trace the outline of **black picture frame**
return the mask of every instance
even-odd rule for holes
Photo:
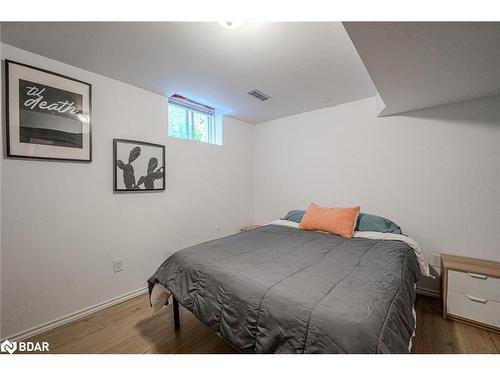
[[[126,139],[116,138],[113,141],[113,192],[131,192],[164,191],[166,188],[166,176],[165,153],[165,146],[161,144]],[[141,146],[159,149],[155,155],[161,155],[162,162],[158,161],[158,166],[154,168],[154,171],[150,171],[152,159],[151,157],[147,166],[146,175],[136,178],[135,173],[135,165],[130,165],[138,158],[140,154],[134,154],[135,158],[132,160],[133,150],[138,146],[140,150],[139,153],[142,152]],[[124,188],[118,182],[120,177],[118,170],[122,170],[123,185],[125,185],[125,169],[123,169],[119,166],[118,161],[122,161],[118,157],[118,149],[121,144],[130,145],[129,149],[129,158],[125,167],[132,167],[131,171],[134,175],[133,182],[134,187],[131,188],[126,186]],[[141,179],[148,179],[149,185],[151,184],[151,179],[147,178],[158,173],[162,173],[162,182],[160,187],[154,188],[148,187],[146,182],[140,183]],[[145,188],[139,188],[142,184]],[[121,164],[125,164],[123,160]]]
[[[26,159],[51,160],[58,161],[92,163],[92,86],[90,83],[83,81],[55,72],[30,65],[7,59],[5,59],[5,86],[6,140],[6,151],[7,157]],[[85,135],[88,134],[86,143],[88,147],[82,147],[82,154],[86,155],[81,157],[50,156],[50,152],[46,151],[40,152],[35,151],[27,153],[20,152],[14,150],[19,142],[15,145],[11,132],[21,128],[21,124],[18,116],[13,116],[13,111],[19,111],[19,101],[17,107],[13,109],[11,95],[17,95],[19,98],[19,90],[13,93],[10,80],[13,65],[36,72],[39,72],[45,75],[49,75],[80,85],[87,87],[88,91],[85,101],[87,104],[85,114],[87,118],[86,122],[82,124],[82,129],[85,129]],[[71,147],[51,146],[56,147],[59,153],[64,153],[65,149],[71,150]],[[38,144],[38,148],[46,147],[48,145]],[[12,123],[14,118],[17,118],[16,124]],[[19,89],[19,83],[17,83],[17,88]]]

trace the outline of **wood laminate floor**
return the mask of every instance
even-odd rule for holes
[[[181,330],[175,331],[173,327],[173,316],[172,307],[168,306],[153,316],[148,303],[148,298],[145,294],[91,315],[78,321],[70,323],[34,337],[29,341],[49,341],[51,353],[235,353],[232,347],[200,322],[188,311],[181,307]],[[500,353],[500,335],[452,321],[442,320],[439,300],[424,296],[418,295],[415,308],[417,313],[417,329],[412,348],[412,353]]]

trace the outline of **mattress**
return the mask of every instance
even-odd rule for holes
[[[169,289],[180,303],[242,353],[409,353],[409,344],[415,326],[415,318],[412,312],[415,296],[414,285],[421,275],[415,251],[405,242],[362,238],[348,239],[334,235],[275,225],[268,225],[254,230],[207,242],[178,251],[168,258],[148,281],[150,290],[158,283]]]

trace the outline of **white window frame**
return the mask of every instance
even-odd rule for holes
[[[175,106],[180,107],[186,110],[186,118],[185,122],[187,138],[170,135],[170,125],[168,130],[169,136],[194,141],[198,141],[193,138],[194,132],[193,123],[194,125],[194,117],[195,113],[200,113],[208,116],[207,133],[208,131],[207,142],[200,141],[211,144],[217,144],[217,139],[215,117],[215,110],[208,107],[190,100],[174,97],[168,97],[168,106]]]

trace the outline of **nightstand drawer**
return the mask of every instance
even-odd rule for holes
[[[448,287],[449,291],[477,296],[498,302],[500,302],[500,279],[474,273],[461,272],[450,270],[448,272]]]
[[[480,296],[468,295],[460,293],[448,291],[447,313],[496,327],[500,327],[500,302],[489,300]]]

